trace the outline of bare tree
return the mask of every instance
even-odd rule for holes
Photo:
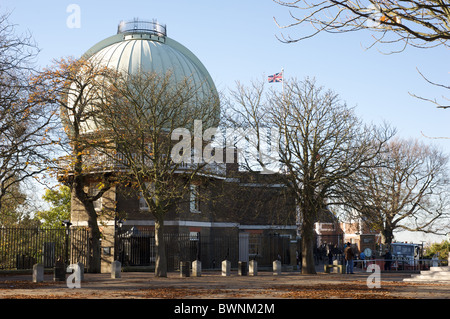
[[[448,226],[449,218],[448,209],[450,203],[448,189],[449,181],[447,171],[448,157],[436,147],[425,145],[415,140],[408,140],[394,139],[386,145],[378,160],[379,165],[369,166],[356,172],[353,180],[343,192],[346,204],[354,209],[354,213],[373,229],[380,231],[383,243],[390,244],[394,237],[394,231],[400,229],[412,231],[419,231],[444,235],[449,231]]]
[[[72,199],[78,200],[84,208],[88,216],[88,225],[90,240],[89,272],[100,272],[100,242],[101,234],[98,224],[99,212],[95,211],[94,203],[102,197],[110,188],[113,181],[110,172],[92,174],[102,164],[91,156],[90,152],[96,144],[101,142],[96,131],[94,101],[100,92],[104,91],[104,83],[102,79],[109,74],[108,70],[98,64],[82,59],[73,59],[69,58],[56,61],[53,66],[44,70],[34,78],[34,92],[33,99],[41,104],[45,104],[50,109],[60,118],[60,122],[54,127],[60,131],[55,133],[52,138],[58,142],[54,144],[59,156],[52,167],[56,172],[59,180],[71,188]],[[89,190],[89,186],[94,181],[97,185],[95,193]]]
[[[287,7],[305,12],[304,17],[298,17],[291,11],[291,16],[294,22],[282,27],[288,28],[304,24],[311,24],[315,30],[310,34],[294,39],[282,37],[287,42],[293,42],[311,37],[321,32],[340,33],[369,29],[381,35],[374,38],[375,43],[394,43],[401,42],[403,47],[409,45],[423,48],[441,45],[448,46],[447,42],[450,38],[450,31],[448,24],[450,17],[450,4],[446,1],[429,0],[425,1],[374,1],[370,0],[364,1],[340,1],[330,0],[314,2],[304,0],[292,1],[274,1]]]
[[[170,71],[165,74],[160,74],[153,72],[142,72],[135,74],[118,73],[107,79],[108,91],[99,97],[96,106],[98,112],[96,116],[104,134],[103,140],[108,142],[96,149],[115,160],[126,171],[124,175],[125,181],[140,193],[155,221],[156,264],[154,276],[167,277],[167,264],[164,241],[164,219],[166,214],[175,203],[184,200],[197,173],[207,168],[202,154],[198,158],[198,152],[203,150],[203,125],[208,128],[218,126],[219,102],[216,94],[204,87],[203,83],[197,84],[191,78],[177,79]],[[195,130],[199,130],[200,141],[196,141]],[[199,121],[202,126],[196,127],[194,121]],[[194,146],[200,142],[200,150]],[[192,157],[199,159],[192,163]]]
[[[314,80],[307,79],[301,82],[293,81],[285,84],[285,93],[266,92],[262,83],[249,89],[239,86],[234,95],[235,107],[244,125],[254,128],[266,126],[276,128],[279,133],[278,161],[281,165],[280,175],[294,194],[300,215],[300,223],[302,242],[302,273],[315,273],[313,252],[314,238],[314,224],[317,220],[319,212],[323,210],[327,204],[341,198],[338,186],[364,166],[370,165],[384,144],[390,137],[392,132],[386,128],[382,130],[363,125],[350,108],[340,101],[338,95],[317,85]],[[255,144],[260,145],[265,135],[256,134]],[[268,162],[260,160],[261,166],[265,166]]]
[[[34,68],[34,60],[39,51],[32,39],[29,35],[20,36],[16,35],[14,26],[8,21],[8,14],[3,14],[0,18],[0,210],[3,203],[3,199],[7,197],[10,206],[13,199],[18,198],[18,204],[23,202],[23,196],[15,196],[21,185],[46,170],[51,152],[52,141],[49,137],[49,132],[56,117],[52,112],[47,110],[40,102],[33,99],[34,87],[30,79],[36,72]]]
[[[341,33],[365,30],[372,32],[373,41],[369,48],[379,44],[385,45],[391,48],[390,53],[402,52],[409,46],[421,48],[431,48],[439,46],[449,47],[448,40],[450,40],[450,30],[449,26],[450,14],[450,3],[446,1],[431,0],[421,1],[397,1],[383,0],[351,1],[347,0],[341,1],[332,0],[316,1],[301,0],[293,1],[285,1],[273,0],[277,3],[290,9],[290,15],[293,22],[281,26],[275,18],[275,21],[280,28],[289,29],[310,24],[312,32],[294,38],[282,35],[280,40],[286,43],[296,42],[313,37],[323,32],[330,33]],[[444,97],[444,102],[438,102],[436,98],[417,97],[423,100],[436,104],[440,108],[449,109],[448,98]],[[420,74],[428,83],[444,89],[449,89],[448,85],[437,83],[427,78],[419,71]]]

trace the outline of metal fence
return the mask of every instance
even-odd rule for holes
[[[60,259],[67,262],[82,262],[88,270],[88,262],[89,240],[88,231],[82,228],[60,229],[20,228],[0,228],[0,270],[27,269],[32,269],[33,265],[37,263],[42,263],[45,268],[49,268],[54,267],[56,260]]]
[[[0,228],[0,270],[31,269],[35,263],[42,263],[46,269],[54,267],[56,260],[60,259],[68,263],[83,262],[86,271],[89,271],[89,232],[84,228],[77,228],[71,227],[70,229],[14,228]],[[220,269],[222,260],[228,259],[233,267],[238,267],[240,251],[242,247],[239,234],[227,235],[173,234],[164,234],[168,271],[179,270],[180,261],[188,261],[201,260],[203,269]],[[149,231],[132,229],[125,231],[120,231],[116,234],[115,259],[120,261],[124,266],[154,266],[156,259],[156,249],[154,231]],[[250,234],[244,246],[249,259],[255,259],[261,267],[271,267],[274,260],[281,260],[283,264],[290,264],[292,258],[290,249],[292,244],[290,237],[276,234]],[[300,246],[297,240],[297,251]]]
[[[416,272],[422,270],[428,270],[432,267],[444,266],[448,265],[446,260],[419,259],[407,260],[409,259],[368,259],[362,260],[358,259],[354,261],[355,266],[363,269],[364,270],[371,265],[374,264],[380,267],[380,270],[385,271],[393,271]]]
[[[116,254],[115,259],[120,261],[125,266],[154,266],[156,259],[156,246],[154,233],[149,231],[139,231],[133,230],[118,234],[115,249]],[[197,259],[198,249],[198,241],[188,235],[182,234],[164,234],[165,246],[165,250],[169,270],[177,270],[179,266],[179,262]]]

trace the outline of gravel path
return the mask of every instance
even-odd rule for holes
[[[230,299],[234,298],[245,299],[349,299],[450,299],[450,283],[415,283],[403,282],[403,278],[407,278],[411,275],[398,273],[381,273],[381,279],[380,288],[369,288],[367,284],[368,273],[360,273],[352,275],[330,274],[304,275],[297,273],[286,273],[276,276],[269,272],[261,272],[256,276],[243,276],[233,275],[226,277],[217,272],[204,272],[201,277],[182,277],[177,273],[169,273],[168,278],[157,278],[151,273],[127,272],[121,274],[121,278],[111,279],[110,274],[86,274],[80,288],[69,289],[65,282],[54,282],[51,275],[45,275],[44,282],[40,283],[33,283],[30,275],[10,276],[0,276],[0,299],[7,299],[155,299]]]

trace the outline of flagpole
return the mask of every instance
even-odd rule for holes
[[[284,99],[284,82],[285,78],[284,73],[284,68],[281,69],[282,77],[282,95]]]

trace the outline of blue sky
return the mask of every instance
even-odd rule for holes
[[[268,0],[240,0],[216,1],[212,0],[120,1],[43,0],[39,1],[1,0],[0,12],[11,11],[10,21],[16,24],[19,32],[28,30],[33,36],[41,50],[38,62],[41,66],[49,65],[53,59],[70,56],[78,57],[99,41],[116,33],[118,22],[136,17],[143,19],[155,19],[167,25],[168,36],[188,47],[203,63],[209,71],[219,90],[225,91],[235,86],[235,80],[245,84],[253,80],[259,80],[284,68],[286,76],[301,79],[308,76],[315,77],[318,83],[338,93],[349,106],[355,106],[357,113],[364,121],[378,123],[385,121],[398,129],[398,135],[407,138],[419,138],[425,142],[440,145],[445,152],[450,153],[450,132],[449,128],[450,110],[439,110],[433,105],[410,96],[409,92],[431,98],[440,98],[448,93],[425,82],[417,71],[417,67],[433,81],[447,84],[450,69],[445,61],[448,56],[448,49],[442,48],[426,49],[408,48],[400,54],[385,55],[376,50],[390,51],[388,46],[380,46],[366,51],[372,40],[370,31],[336,35],[322,34],[314,38],[292,44],[281,43],[275,36],[283,33],[293,37],[310,32],[309,25],[281,30],[275,25],[274,16],[283,24],[292,22],[288,9]],[[80,28],[69,28],[65,22],[72,13],[65,10],[71,3],[80,7]],[[422,134],[433,137],[449,137],[449,139],[427,139]],[[281,88],[280,84],[271,84]]]

